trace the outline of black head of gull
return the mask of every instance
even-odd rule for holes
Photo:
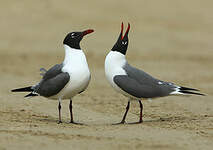
[[[123,23],[122,21],[121,28],[121,32],[119,36],[117,41],[111,50],[112,51],[116,51],[122,53],[124,55],[125,55],[128,47],[128,35],[130,27],[130,25],[128,22],[128,27],[123,37]]]
[[[95,30],[89,29],[82,32],[72,32],[67,34],[63,42],[65,50],[65,57],[63,63],[55,65],[48,70],[41,68],[42,73],[42,77],[41,81],[34,85],[21,88],[13,89],[12,92],[31,92],[24,97],[42,96],[51,99],[58,99],[59,103],[58,105],[59,115],[59,119],[58,123],[61,123],[61,103],[62,99],[70,99],[70,103],[69,107],[70,113],[70,123],[77,123],[73,121],[72,104],[72,98],[76,95],[82,93],[87,87],[90,81],[90,73],[86,58],[82,50],[80,50],[80,42],[83,38],[86,35],[93,32]]]
[[[190,94],[199,95],[205,96],[196,89],[176,85],[173,83],[160,80],[153,77],[144,71],[137,68],[131,66],[127,61],[125,57],[128,45],[128,34],[130,27],[129,23],[126,32],[123,37],[123,22],[121,28],[121,32],[119,37],[117,41],[109,53],[106,57],[105,62],[105,73],[107,78],[109,82],[116,91],[120,93],[129,98],[125,113],[124,114],[122,120],[119,124],[124,124],[130,105],[130,100],[138,100],[140,107],[140,117],[138,123],[143,123],[142,115],[143,109],[143,105],[140,99],[147,99],[167,96],[172,95],[186,95]]]
[[[80,49],[80,42],[83,38],[84,36],[93,32],[95,31],[93,29],[89,29],[82,32],[74,32],[68,33],[63,42],[63,44],[65,44],[72,48],[79,49]]]

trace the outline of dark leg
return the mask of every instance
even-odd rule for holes
[[[140,116],[139,123],[142,123],[143,122],[142,115],[143,109],[143,105],[141,101],[141,100],[138,101],[140,105]]]
[[[70,116],[71,118],[70,123],[74,123],[73,119],[72,106],[72,100],[70,99],[69,109],[70,111]]]
[[[72,99],[70,99],[69,109],[70,111],[70,116],[71,120],[70,118],[70,123],[74,124],[83,125],[82,123],[78,123],[74,122],[73,118],[72,105]]]
[[[128,103],[126,107],[126,111],[121,122],[121,123],[125,123],[126,116],[128,112],[130,105],[130,101],[128,101]]]
[[[59,119],[58,124],[62,123],[61,118],[61,104],[60,100],[58,105],[59,115]]]
[[[126,112],[125,112],[121,122],[119,123],[115,123],[118,124],[124,124],[125,122],[126,117],[130,106],[130,101],[128,101],[128,103],[126,107]]]

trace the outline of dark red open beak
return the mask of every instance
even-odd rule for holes
[[[122,21],[121,27],[121,31],[120,35],[121,37],[121,41],[128,33],[130,28],[130,24],[128,22],[128,27],[123,37],[123,23]]]
[[[83,37],[84,36],[93,32],[95,31],[93,29],[89,29],[87,30],[86,30],[81,33],[83,33]]]

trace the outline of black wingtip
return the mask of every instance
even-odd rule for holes
[[[183,93],[184,94],[191,94],[203,96],[207,96],[205,94],[199,93],[188,91],[180,90],[179,92]]]
[[[200,91],[200,90],[192,88],[184,87],[183,86],[179,88],[181,89],[179,90],[183,90],[184,92],[184,90],[195,91]]]
[[[32,92],[33,91],[32,86],[30,86],[28,87],[20,88],[11,90],[11,92]]]

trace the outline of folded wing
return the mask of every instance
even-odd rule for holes
[[[136,80],[126,75],[118,75],[114,77],[114,81],[118,87],[119,87],[126,92],[131,95],[138,98],[152,98],[166,96],[168,95],[175,90],[173,85],[165,84],[157,84],[159,83],[153,84],[142,84]]]
[[[69,74],[66,72],[62,72],[62,70],[63,64],[56,64],[56,65],[49,69],[44,75],[42,79],[39,84],[37,84],[34,88],[34,92],[39,94],[40,95],[45,97],[49,97],[55,95],[61,91],[66,85],[69,82],[70,78]]]

